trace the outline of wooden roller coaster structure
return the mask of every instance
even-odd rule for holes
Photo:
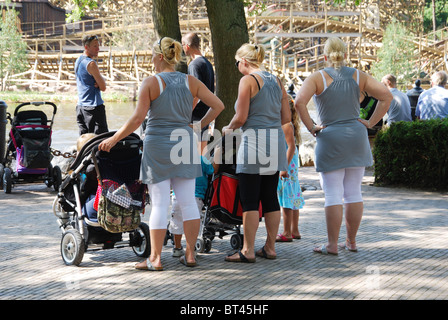
[[[310,73],[323,67],[324,63],[322,46],[328,36],[333,35],[343,38],[348,44],[348,60],[350,64],[368,72],[372,63],[377,62],[377,51],[381,46],[384,26],[394,17],[403,20],[409,27],[414,27],[417,35],[409,41],[415,45],[415,66],[421,73],[429,76],[436,70],[447,70],[448,30],[440,30],[438,39],[433,35],[423,36],[422,28],[424,0],[413,0],[409,1],[393,0],[382,1],[364,0],[360,6],[356,6],[348,0],[345,6],[336,7],[323,1],[314,0],[284,1],[268,1],[268,6],[262,11],[252,8],[247,9],[247,24],[251,41],[264,44],[267,50],[267,67],[288,82],[299,84]],[[23,73],[13,75],[4,80],[4,85],[60,86],[75,83],[74,62],[82,51],[80,40],[84,34],[95,34],[100,37],[102,48],[97,60],[102,73],[110,83],[117,85],[139,85],[143,78],[155,72],[151,63],[151,44],[156,40],[150,11],[152,7],[151,0],[138,1],[134,0],[108,1],[100,2],[98,9],[87,13],[93,18],[75,23],[49,21],[43,29],[29,28],[22,33],[28,47],[30,69]],[[181,32],[195,31],[201,35],[201,51],[213,61],[212,47],[210,31],[204,0],[179,0],[179,19]],[[55,1],[51,3],[62,7],[67,6],[68,1]]]

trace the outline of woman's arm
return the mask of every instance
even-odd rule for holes
[[[362,123],[368,128],[371,128],[381,120],[388,110],[393,97],[389,90],[380,82],[376,80],[372,77],[360,71],[360,90],[367,92],[369,96],[376,98],[378,102],[374,111],[372,115],[368,121],[363,119],[357,119]]]
[[[208,111],[201,120],[201,128],[203,128],[215,119],[225,108],[223,102],[213,93],[199,80],[192,76],[188,76],[190,88],[193,98],[197,98],[201,100],[205,104],[210,107]]]
[[[316,125],[311,118],[308,111],[307,106],[309,102],[317,90],[317,85],[316,81],[317,81],[316,77],[321,75],[318,73],[314,73],[305,80],[299,91],[296,96],[295,103],[295,107],[299,114],[302,121],[310,133],[315,137],[317,132],[324,128],[324,127]]]
[[[250,103],[251,93],[251,85],[250,81],[254,81],[251,76],[248,75],[241,78],[239,85],[238,92],[238,98],[237,98],[235,114],[229,124],[223,128],[223,133],[224,135],[226,130],[233,130],[238,129],[242,127],[246,121],[248,116]]]
[[[287,145],[287,157],[288,167],[291,162],[293,158],[295,151],[295,145],[294,132],[293,127],[291,123],[287,123],[282,126],[282,127]],[[286,171],[281,171],[280,174],[281,177],[288,177],[288,172]]]

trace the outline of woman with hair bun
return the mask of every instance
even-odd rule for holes
[[[280,209],[277,194],[279,171],[286,171],[288,166],[286,155],[286,143],[282,125],[290,122],[291,118],[287,94],[279,79],[275,76],[261,69],[265,54],[264,48],[258,45],[244,44],[237,51],[235,56],[237,69],[243,74],[239,84],[238,96],[235,106],[236,113],[227,127],[223,128],[224,132],[241,128],[243,130],[241,143],[238,151],[236,171],[238,175],[240,196],[243,212],[244,243],[241,250],[226,257],[225,260],[229,262],[255,262],[255,256],[271,259],[276,259],[275,242],[280,220]],[[254,247],[256,234],[259,223],[259,207],[261,202],[267,233],[266,244],[256,252]],[[265,161],[269,153],[269,161]]]
[[[147,183],[150,195],[152,208],[149,220],[151,243],[151,254],[149,258],[135,266],[136,269],[156,271],[163,270],[161,256],[166,230],[168,223],[167,214],[170,203],[170,188],[172,187],[174,191],[183,216],[185,237],[187,243],[185,255],[180,258],[180,262],[190,267],[197,265],[194,250],[200,226],[200,215],[195,198],[195,178],[202,175],[200,159],[197,149],[197,142],[190,124],[193,100],[196,97],[211,107],[201,121],[201,127],[205,126],[215,119],[224,108],[223,104],[202,82],[191,76],[175,71],[175,66],[182,58],[182,47],[180,43],[168,37],[163,37],[154,44],[152,61],[157,74],[144,79],[141,86],[137,107],[128,121],[111,137],[103,141],[99,146],[99,150],[108,151],[119,141],[139,128],[144,119],[148,115],[144,140],[140,176],[143,183]]]
[[[375,125],[384,115],[388,110],[392,97],[388,89],[378,81],[363,72],[343,65],[346,57],[346,47],[344,42],[336,37],[330,37],[325,43],[324,56],[329,66],[323,70],[314,73],[305,80],[296,97],[295,105],[304,124],[312,135],[316,137],[315,160],[316,171],[320,173],[321,183],[325,196],[325,210],[328,238],[328,244],[316,247],[312,251],[323,254],[338,254],[338,247],[351,251],[357,251],[356,237],[363,213],[363,202],[361,188],[365,167],[373,164],[372,156],[368,138],[367,129]],[[379,100],[372,117],[367,121],[359,118],[360,108],[360,92],[365,92]],[[316,125],[310,117],[307,108],[308,103],[313,96],[321,124]],[[338,240],[343,214],[343,203],[345,207],[346,241],[338,246]]]

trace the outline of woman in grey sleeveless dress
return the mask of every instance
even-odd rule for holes
[[[260,66],[264,59],[264,51],[263,47],[245,43],[236,53],[237,66],[240,72],[244,75],[240,81],[238,99],[235,105],[236,113],[228,126],[222,131],[233,130],[242,128],[243,132],[237,156],[237,169],[241,202],[243,210],[244,241],[242,250],[224,259],[230,262],[255,262],[255,255],[271,259],[276,258],[275,242],[280,220],[280,209],[277,196],[277,188],[279,171],[287,171],[286,146],[282,125],[290,121],[290,112],[287,93],[277,77],[265,71],[261,71]],[[259,208],[261,202],[266,225],[267,237],[264,247],[255,253],[254,246],[256,233],[259,223]]]
[[[172,186],[182,212],[184,223],[184,231],[187,244],[185,254],[180,261],[187,266],[195,266],[194,248],[199,231],[200,217],[195,198],[195,177],[202,175],[199,155],[197,150],[198,140],[193,135],[193,130],[189,127],[194,97],[198,97],[202,101],[208,105],[210,109],[201,121],[201,127],[205,126],[215,119],[224,108],[223,103],[199,80],[191,76],[175,71],[175,65],[181,60],[182,47],[180,43],[168,37],[163,37],[153,47],[153,63],[158,74],[144,79],[140,90],[138,103],[133,115],[112,137],[103,141],[99,146],[100,150],[108,151],[121,139],[138,129],[148,113],[148,119],[146,127],[140,177],[143,182],[148,184],[152,208],[149,220],[151,243],[151,254],[149,258],[136,265],[136,269],[162,271],[161,253],[168,223],[167,214],[170,203],[170,190]]]
[[[361,186],[365,166],[372,166],[372,156],[369,144],[367,130],[376,124],[386,113],[392,99],[392,96],[387,88],[378,81],[361,71],[343,66],[347,46],[338,38],[332,37],[327,40],[324,49],[324,54],[329,67],[313,74],[307,78],[298,93],[295,101],[296,107],[304,124],[316,139],[315,158],[316,171],[320,172],[321,182],[325,196],[325,209],[328,237],[328,244],[314,248],[314,252],[326,254],[338,254],[338,247],[357,252],[356,237],[363,213],[363,203],[361,191]],[[359,100],[361,92],[365,92],[379,100],[374,113],[368,121],[359,118],[360,105]],[[313,95],[321,125],[315,125],[308,112],[307,105]],[[345,242],[338,246],[338,239],[343,215],[343,203],[345,207],[345,217],[347,233]]]

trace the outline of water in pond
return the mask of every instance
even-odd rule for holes
[[[76,145],[76,142],[79,135],[76,120],[76,113],[75,108],[76,102],[63,102],[61,103],[55,103],[57,106],[57,112],[54,119],[53,130],[52,148],[64,152],[70,150],[72,146]],[[108,126],[110,131],[117,130],[125,123],[133,112],[136,106],[136,102],[105,102]],[[303,124],[301,122],[301,133],[303,142],[314,138],[310,135]],[[53,108],[48,105],[43,107],[35,106],[30,106],[29,108],[35,109],[42,108],[50,118]],[[12,116],[15,109],[20,103],[8,103],[8,111]],[[314,105],[310,105],[309,109],[311,117],[317,121]],[[7,129],[7,134],[9,134],[10,126],[8,122]],[[140,128],[135,133],[141,134]]]

